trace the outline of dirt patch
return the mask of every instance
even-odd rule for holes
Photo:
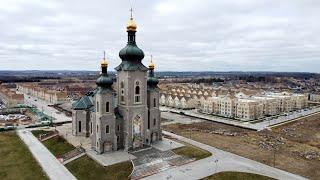
[[[313,179],[320,177],[320,155],[320,150],[319,146],[320,142],[320,115],[315,115],[289,124],[283,125],[273,129],[272,131],[266,130],[258,132],[218,123],[212,122],[204,122],[189,124],[172,124],[163,126],[163,129],[195,140],[218,148],[227,151],[261,162],[268,165],[272,166]]]

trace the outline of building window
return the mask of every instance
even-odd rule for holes
[[[109,108],[110,104],[109,102],[106,102],[106,112],[110,112],[110,106]]]
[[[123,80],[120,84],[120,101],[123,102],[124,102],[124,84]]]
[[[97,124],[97,134],[99,131],[99,126]]]
[[[118,125],[118,131],[120,131],[120,125]]]
[[[148,129],[150,129],[150,116],[148,119]]]
[[[106,134],[109,134],[110,132],[110,130],[109,125],[106,125]]]
[[[81,132],[81,121],[78,122],[78,127],[79,129],[78,130],[80,134]]]
[[[91,121],[90,126],[90,131],[92,135],[93,132],[93,123]]]
[[[154,98],[153,101],[154,107],[158,107],[156,105],[156,98]]]
[[[96,104],[97,104],[96,107],[97,105],[96,109],[96,112],[99,112],[99,103],[98,100]]]
[[[135,86],[135,93],[134,97],[135,99],[135,103],[140,103],[141,101],[140,85],[139,81],[136,81]]]
[[[156,125],[156,120],[155,117],[153,123],[155,127]]]

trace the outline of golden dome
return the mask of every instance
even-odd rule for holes
[[[152,59],[152,55],[151,57],[151,60],[148,66],[149,66],[150,69],[154,69],[155,67],[155,65]]]
[[[127,31],[136,31],[137,27],[137,26],[132,17],[131,17],[127,25]]]
[[[108,67],[108,61],[104,58],[101,62],[101,67]]]

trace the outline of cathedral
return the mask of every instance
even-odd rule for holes
[[[151,56],[151,61],[148,68],[141,63],[144,57],[144,53],[136,44],[136,32],[137,26],[132,17],[132,15],[127,25],[128,43],[119,53],[122,63],[114,69],[117,71],[116,79],[116,83],[113,82],[112,78],[108,76],[108,62],[104,56],[101,65],[101,73],[99,77],[96,81],[97,87],[94,91],[82,97],[76,102],[72,104],[73,113],[72,116],[72,134],[75,136],[83,136],[91,138],[91,146],[97,153],[101,153],[123,149],[129,151],[146,147],[157,141],[162,140],[162,134],[160,126],[159,93],[158,80],[154,75],[154,70],[155,66]]]

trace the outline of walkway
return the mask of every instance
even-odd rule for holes
[[[60,179],[67,180],[75,180],[76,178],[70,173],[66,167],[61,164],[51,152],[35,137],[33,135],[29,130],[18,130],[17,132],[20,138],[22,139],[29,149],[44,171],[51,180],[62,180]]]
[[[200,179],[209,176],[218,172],[227,171],[236,171],[253,173],[268,176],[277,179],[289,179],[291,180],[306,179],[302,177],[279,169],[274,168],[258,162],[215,148],[192,140],[169,132],[163,131],[163,135],[164,134],[193,145],[208,151],[214,155],[204,159],[189,163],[179,167],[173,168],[167,170],[151,176],[144,178],[152,180],[157,179],[172,179],[176,180],[195,179]]]

